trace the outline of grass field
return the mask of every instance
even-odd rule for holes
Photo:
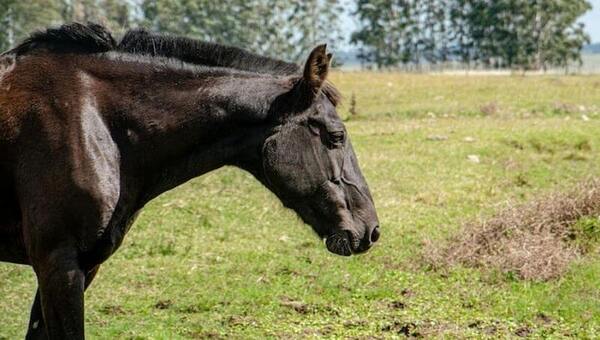
[[[567,189],[585,176],[600,174],[600,77],[481,77],[409,75],[366,73],[336,73],[331,77],[347,98],[340,112],[347,120],[347,127],[374,197],[382,227],[381,241],[371,252],[347,259],[328,253],[320,240],[289,211],[284,210],[275,198],[246,173],[227,167],[195,180],[158,198],[146,207],[121,248],[102,268],[86,297],[87,335],[93,339],[131,338],[136,339],[218,338],[395,337],[405,336],[499,338],[510,336],[592,338],[600,334],[600,253],[579,258],[562,278],[546,282],[521,281],[511,276],[483,269],[461,268],[433,271],[421,262],[423,241],[442,242],[468,221],[493,214],[508,201],[524,202],[550,190]],[[0,338],[14,339],[24,336],[35,280],[30,268],[0,263]],[[350,115],[352,92],[355,96],[355,115]]]

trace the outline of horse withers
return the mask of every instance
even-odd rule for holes
[[[336,111],[340,93],[326,80],[332,58],[323,44],[310,53],[303,69],[289,63],[256,55],[236,48],[198,42],[191,39],[161,36],[142,31],[129,32],[119,44],[101,25],[71,24],[37,33],[0,57],[0,261],[32,265],[38,280],[38,289],[32,308],[27,338],[84,339],[84,293],[101,265],[119,246],[139,210],[154,197],[195,177],[226,165],[236,166],[251,173],[280,199],[285,206],[292,209],[324,239],[329,250],[341,256],[367,251],[379,237],[378,221],[371,195],[361,172],[346,130]]]

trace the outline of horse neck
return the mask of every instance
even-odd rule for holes
[[[128,116],[131,129],[127,131],[131,140],[137,140],[133,145],[132,152],[137,156],[136,166],[143,175],[144,202],[197,176],[226,165],[250,164],[258,159],[260,146],[267,132],[272,125],[267,118],[269,108],[273,100],[286,89],[281,85],[282,81],[272,77],[245,74],[207,72],[206,74],[196,74],[192,77],[178,77],[174,75],[159,78],[168,80],[153,83],[151,90],[140,91],[139,98],[129,98],[138,103]],[[154,95],[143,94],[147,91],[151,91]]]

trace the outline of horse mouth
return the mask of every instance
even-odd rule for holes
[[[343,230],[345,231],[339,231],[329,235],[326,239],[325,243],[328,250],[333,253],[342,256],[350,256],[355,253],[360,253],[359,247],[359,243],[358,238],[355,237],[351,231]]]

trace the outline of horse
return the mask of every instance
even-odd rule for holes
[[[84,339],[84,294],[102,264],[118,249],[140,210],[153,198],[191,179],[226,165],[234,166],[250,173],[326,241],[326,248],[332,253],[346,256],[366,252],[380,237],[379,222],[370,191],[361,171],[346,129],[336,110],[341,95],[327,79],[332,57],[324,44],[311,50],[303,67],[231,47],[136,30],[130,32],[118,43],[107,29],[99,25],[73,23],[35,33],[14,48],[0,55],[0,261],[30,265],[36,274],[38,286],[31,310],[26,339]]]

